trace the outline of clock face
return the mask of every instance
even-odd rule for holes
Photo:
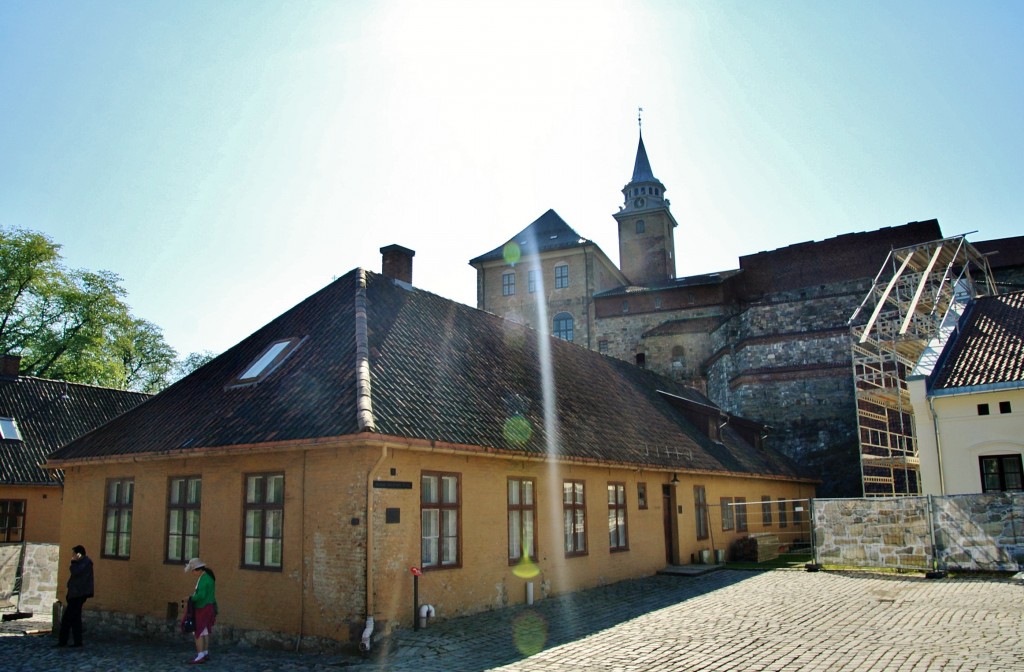
[[[634,207],[638,208],[642,208],[644,205],[644,199],[640,198],[636,198],[634,202]]]

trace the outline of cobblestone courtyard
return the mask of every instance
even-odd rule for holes
[[[768,572],[724,570],[697,577],[655,576],[537,602],[533,607],[516,607],[431,624],[425,630],[399,632],[392,647],[365,660],[355,656],[305,654],[213,645],[209,668],[242,672],[281,670],[298,672],[335,669],[417,671],[483,670],[565,672],[580,670],[791,671],[824,672],[886,670],[905,672],[1024,672],[1024,585],[1005,578],[954,578],[928,580],[918,576],[784,570]],[[51,637],[20,635],[26,622],[10,622],[0,630],[0,655],[4,671],[71,670],[83,671],[181,669],[190,657],[190,642],[170,643],[134,640],[88,640],[82,650],[53,649]]]

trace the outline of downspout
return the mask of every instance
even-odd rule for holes
[[[356,388],[357,424],[360,432],[376,432],[372,409],[368,333],[368,320],[366,294],[366,275],[364,269],[359,269],[354,306],[356,353]],[[381,446],[381,455],[367,474],[366,491],[366,558],[365,579],[366,601],[366,620],[359,647],[362,652],[369,652],[374,628],[373,611],[373,568],[374,564],[373,551],[374,544],[373,533],[373,478],[376,471],[387,457],[387,445]]]
[[[937,454],[938,470],[940,489],[940,495],[945,495],[944,474],[940,436],[939,433],[939,427],[935,410],[933,397],[929,396],[927,398],[932,420]]]
[[[592,273],[591,262],[588,252],[587,246],[584,246],[583,251],[584,252],[585,266],[584,272],[585,278],[585,290],[584,305],[587,324],[587,349],[592,350],[592,332],[594,325],[591,315],[592,297],[590,286],[590,282]]]
[[[304,632],[304,599],[306,590],[305,577],[305,557],[300,564],[300,606],[298,636],[296,644],[296,652],[300,651]],[[305,544],[305,519],[306,487],[307,459],[308,451],[303,451],[302,490],[300,525],[300,540],[304,547]]]

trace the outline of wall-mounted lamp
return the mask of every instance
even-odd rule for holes
[[[673,476],[670,482],[673,485],[678,485],[680,481],[675,473],[673,473]]]

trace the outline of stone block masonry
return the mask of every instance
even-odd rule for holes
[[[985,494],[892,498],[843,499],[814,499],[811,505],[814,524],[815,558],[819,564],[904,569],[932,569],[980,571],[1018,571],[1024,561],[1024,493],[993,493]]]

